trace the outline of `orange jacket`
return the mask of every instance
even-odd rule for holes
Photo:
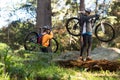
[[[43,35],[42,40],[42,46],[47,47],[49,46],[49,42],[51,38],[52,40],[53,36],[53,33],[51,31],[50,34],[47,34]]]

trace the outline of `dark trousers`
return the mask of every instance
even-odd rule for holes
[[[82,34],[81,47],[80,56],[84,55],[82,54],[86,52],[87,52],[87,56],[89,56],[91,52],[92,44],[92,35],[90,35],[84,34],[83,36]]]
[[[41,50],[43,52],[48,53],[48,48],[46,47],[42,47]]]

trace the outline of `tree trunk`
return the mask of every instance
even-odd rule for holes
[[[37,22],[36,26],[37,30],[40,28],[41,28],[46,25],[52,26],[51,25],[51,0],[37,0],[37,16],[36,21],[37,19],[36,23]]]
[[[80,0],[80,11],[84,11],[85,7],[84,1],[86,0]]]

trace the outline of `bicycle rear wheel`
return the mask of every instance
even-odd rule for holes
[[[50,41],[51,51],[54,53],[56,53],[58,49],[58,43],[56,39],[54,38],[53,37]]]
[[[39,49],[36,48],[38,48],[37,44],[38,46],[37,42],[38,34],[36,32],[32,32],[30,33],[25,37],[24,42],[24,46],[25,50],[35,51]]]
[[[115,32],[112,26],[113,25],[111,25],[107,23],[102,23],[102,24],[104,28],[104,32],[102,29],[101,24],[98,24],[95,29],[95,35],[97,38],[99,40],[103,42],[108,42],[114,39],[115,37]]]
[[[73,35],[74,36],[79,36],[80,34],[80,30],[81,32],[80,27],[80,22],[79,21],[81,20],[75,17],[71,17],[73,18],[68,19],[66,23],[66,28],[69,34]]]

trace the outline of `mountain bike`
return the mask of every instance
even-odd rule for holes
[[[106,21],[106,17],[105,17],[102,15],[99,16],[101,17],[97,18],[93,18],[92,20],[92,24],[93,32],[98,40],[102,41],[103,42],[108,42],[114,39],[115,37],[115,32],[112,25],[107,22]],[[80,36],[81,34],[80,18],[81,17],[72,17],[70,18],[66,21],[66,28],[69,34],[73,35],[74,36]],[[100,10],[102,11],[98,11],[100,12],[96,14],[102,14],[104,11],[107,11],[105,10]],[[105,9],[107,8],[102,8]],[[81,16],[81,13],[80,14]]]
[[[41,33],[33,32],[31,32],[29,33],[25,36],[24,42],[24,46],[25,50],[36,51],[41,51],[41,49],[40,48],[44,47],[38,42],[38,38],[41,36]],[[50,52],[54,52],[53,53],[57,52],[58,48],[58,43],[56,39],[54,38],[53,37],[50,41],[50,45],[49,46]]]
[[[98,19],[94,18],[92,21],[93,26],[92,24],[93,30],[93,31],[98,40],[105,42],[108,42],[114,39],[115,35],[115,32],[111,24],[110,24],[106,22],[105,23],[103,19],[102,16],[100,20],[100,18]],[[69,18],[66,23],[66,28],[69,34],[73,35],[74,36],[80,36],[81,32],[80,19],[81,18],[73,17],[71,18]]]

